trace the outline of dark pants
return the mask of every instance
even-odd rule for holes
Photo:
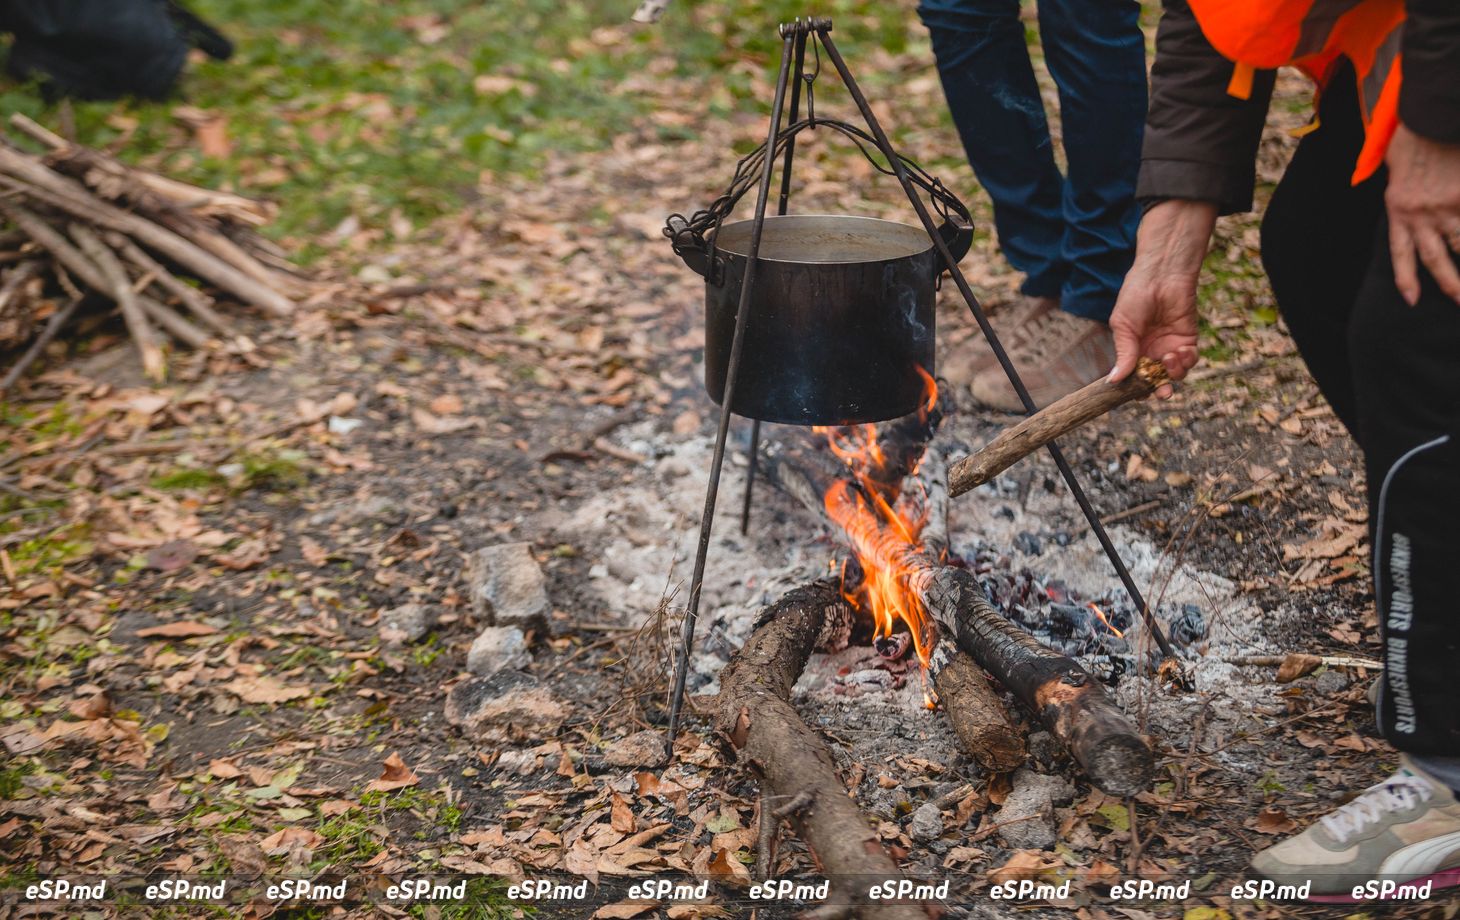
[[[1351,69],[1334,76],[1323,96],[1319,129],[1303,139],[1269,206],[1262,226],[1262,256],[1277,302],[1303,357],[1327,400],[1363,450],[1367,475],[1376,603],[1384,638],[1385,672],[1377,721],[1385,737],[1400,750],[1460,766],[1460,506],[1460,305],[1445,296],[1426,272],[1419,304],[1409,307],[1394,285],[1383,202],[1385,176],[1382,172],[1355,188],[1349,182],[1363,135]]]
[[[1033,72],[1017,0],[922,0],[918,13],[928,27],[947,99],[970,163],[992,201],[1000,246],[1011,265],[1026,275],[1023,292],[1033,296],[1058,296],[1066,312],[1106,321],[1132,258],[1139,215],[1134,196],[1147,98],[1145,47],[1136,0],[1040,0],[1038,18],[1046,63],[1058,89],[1068,174],[1062,176],[1055,161],[1045,110]]]

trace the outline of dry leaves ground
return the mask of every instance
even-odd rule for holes
[[[104,328],[7,403],[0,467],[0,655],[3,661],[0,851],[11,882],[59,872],[343,874],[375,883],[410,872],[472,875],[480,915],[508,915],[495,874],[562,870],[601,880],[653,868],[743,881],[755,846],[755,790],[707,738],[685,736],[677,766],[646,769],[642,718],[660,713],[655,693],[623,701],[624,674],[655,676],[655,663],[584,583],[602,548],[534,529],[534,518],[648,473],[614,428],[645,416],[676,437],[706,430],[711,410],[695,379],[699,288],[658,235],[664,214],[706,204],[764,127],[751,100],[769,98],[765,34],[747,51],[703,53],[701,74],[652,65],[686,53],[668,43],[692,28],[741,44],[750,27],[717,9],[672,9],[680,31],[638,38],[621,26],[585,33],[583,55],[631,54],[647,68],[593,79],[594,95],[626,102],[594,150],[539,153],[531,176],[498,169],[443,192],[426,173],[409,179],[452,202],[418,233],[378,212],[333,223],[315,294],[292,326],[256,322],[253,354],[182,364],[174,383],[154,389],[129,376],[118,331]],[[1253,219],[1225,220],[1205,277],[1207,369],[1170,404],[1130,409],[1069,442],[1105,510],[1139,526],[1179,556],[1234,578],[1268,607],[1296,599],[1313,618],[1280,641],[1296,652],[1372,656],[1376,649],[1356,455],[1283,336],[1258,267]],[[1130,808],[1082,785],[1061,815],[1063,844],[1051,852],[1002,850],[991,836],[993,808],[1009,793],[1007,777],[966,778],[913,754],[885,763],[847,765],[859,789],[893,789],[901,803],[879,832],[911,864],[1030,878],[1073,866],[1111,881],[1133,871],[1211,877],[1185,909],[1187,919],[1318,914],[1314,909],[1230,904],[1219,881],[1239,873],[1247,854],[1384,773],[1394,754],[1376,739],[1354,675],[1317,675],[1279,687],[1247,737],[1202,737],[1163,752],[1167,781]],[[568,706],[561,728],[523,726],[514,744],[480,744],[444,724],[441,704],[475,634],[463,592],[464,553],[507,538],[533,541],[555,611],[535,638],[531,667]],[[974,188],[946,122],[926,41],[911,15],[865,19],[862,4],[845,2],[843,47],[902,140],[956,189]],[[797,200],[810,207],[901,215],[893,189],[844,150],[809,143],[800,155]],[[1011,297],[1013,283],[985,229],[965,265],[991,303]],[[1262,158],[1269,189],[1292,142],[1277,129],[1300,123],[1301,84],[1287,81]],[[436,622],[415,642],[384,630],[381,615],[410,601],[434,605]],[[945,831],[941,851],[912,842],[907,815],[936,794]],[[713,916],[716,910],[640,903],[605,906],[599,917]],[[1256,788],[1223,772],[1225,751],[1267,758],[1271,776]],[[1081,916],[1142,919],[1169,913],[1085,904]],[[368,99],[354,99],[349,118],[402,118]],[[969,322],[948,302],[945,343],[965,338]],[[228,158],[215,133],[197,132],[200,155]],[[294,151],[235,151],[289,169]],[[783,867],[807,867],[805,852],[784,844]],[[522,90],[479,77],[477,93]],[[386,912],[449,917],[452,911],[415,907]],[[259,900],[246,915],[290,914]],[[408,22],[417,38],[446,18]],[[987,201],[972,195],[987,229]]]

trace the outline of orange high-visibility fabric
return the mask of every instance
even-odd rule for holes
[[[1338,57],[1347,56],[1354,64],[1366,133],[1365,144],[1355,164],[1354,184],[1368,178],[1382,163],[1387,146],[1398,125],[1398,99],[1403,74],[1398,45],[1405,15],[1404,0],[1190,0],[1190,5],[1205,36],[1217,51],[1236,64],[1229,92],[1244,99],[1250,88],[1250,70],[1292,65],[1302,69],[1322,88],[1330,77]]]

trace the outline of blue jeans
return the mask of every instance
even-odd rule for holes
[[[1108,320],[1119,288],[1132,261],[1139,210],[1134,198],[1147,96],[1145,48],[1137,0],[1039,0],[1038,23],[1047,66],[1058,89],[1068,173],[1063,176],[1055,162],[1047,119],[1032,67],[1017,0],[922,0],[918,12],[929,31],[949,107],[975,174],[992,199],[998,240],[1009,263],[1027,276],[1022,288],[1026,295],[1060,297],[1063,310],[1090,319]]]

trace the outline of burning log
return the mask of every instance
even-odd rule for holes
[[[801,720],[788,698],[813,649],[832,641],[850,613],[835,584],[822,582],[791,591],[763,612],[751,637],[722,670],[715,723],[737,751],[738,759],[758,774],[776,802],[802,801],[805,805],[787,815],[796,831],[811,847],[823,873],[838,887],[866,880],[899,877],[898,868],[839,780],[833,759],[821,737]],[[842,890],[842,898],[856,904],[859,915],[870,920],[913,920],[927,916],[917,905],[868,901],[864,884]]]
[[[1170,381],[1163,366],[1158,362],[1142,357],[1134,373],[1117,384],[1111,384],[1102,378],[1066,396],[1002,432],[992,441],[971,455],[951,465],[949,477],[949,494],[955,497],[989,481],[1024,457],[1069,431],[1128,402],[1145,398]]]
[[[1024,764],[1027,755],[1023,740],[1015,730],[1004,706],[980,668],[968,655],[944,641],[935,652],[930,670],[935,690],[963,750],[984,768],[994,772],[1009,772]]]
[[[1089,778],[1101,789],[1115,795],[1132,795],[1148,787],[1154,771],[1152,751],[1144,738],[1095,679],[1073,659],[1049,649],[993,609],[972,572],[945,564],[903,527],[889,526],[880,513],[885,505],[849,480],[839,479],[824,487],[824,479],[773,448],[767,450],[763,463],[766,479],[817,513],[824,513],[840,526],[863,565],[883,573],[882,578],[912,597],[928,617],[909,616],[918,650],[932,649],[938,625],[980,666],[993,675],[1070,750]]]

